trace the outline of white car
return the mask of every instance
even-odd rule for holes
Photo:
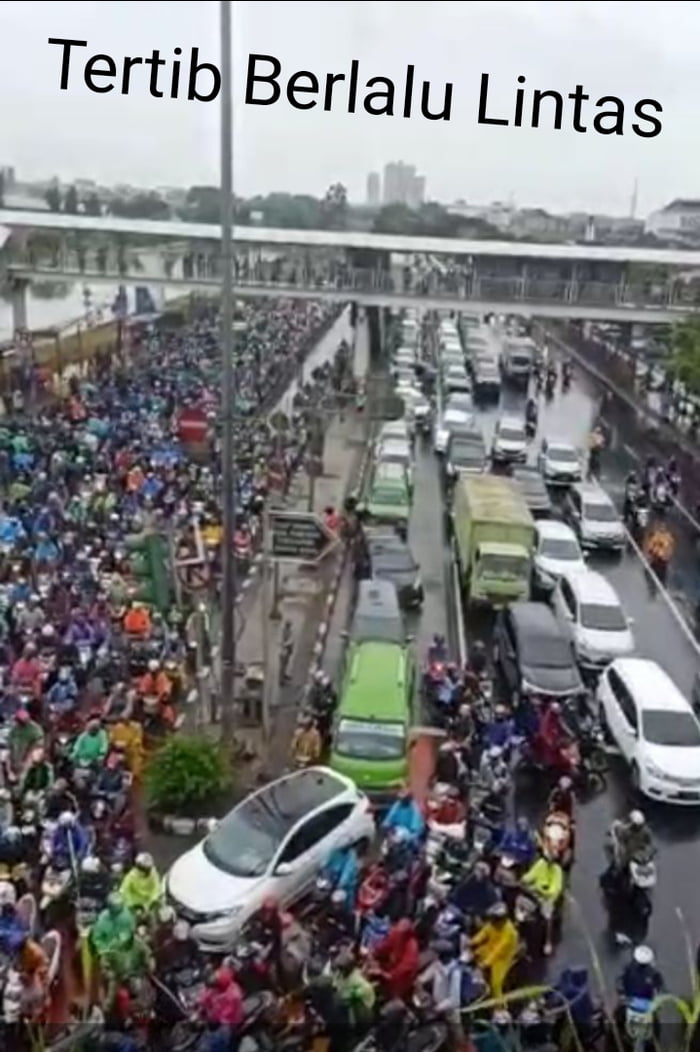
[[[610,549],[621,551],[626,545],[627,535],[623,522],[612,500],[597,483],[581,483],[573,486],[567,495],[565,506],[565,515],[577,533],[583,548]]]
[[[472,384],[465,367],[463,363],[460,365],[450,365],[446,370],[444,374],[443,387],[446,399],[451,393],[470,393],[472,389]]]
[[[555,611],[564,625],[568,626],[573,647],[580,666],[596,674],[618,657],[632,656],[636,645],[631,629],[632,620],[626,616],[616,592],[606,578],[597,572],[587,568],[581,571],[562,574],[553,590],[553,604]]]
[[[471,394],[464,392],[455,392],[449,396],[444,405],[445,412],[456,410],[465,413],[472,414],[474,409],[473,398]]]
[[[192,934],[205,952],[223,953],[231,948],[242,928],[269,895],[286,908],[309,892],[333,849],[361,843],[370,844],[374,838],[375,826],[369,801],[349,779],[325,767],[315,767],[285,775],[242,800],[202,841],[175,861],[165,878],[166,899],[178,915],[190,922]]]
[[[431,413],[431,404],[422,391],[414,387],[405,385],[401,385],[396,388],[395,393],[403,401],[405,408],[405,414],[411,425],[420,425],[423,421],[428,421]]]
[[[413,480],[413,458],[410,443],[403,439],[384,439],[378,446],[376,453],[376,464],[400,464],[406,471],[410,484]]]
[[[562,574],[586,569],[584,557],[575,534],[569,526],[557,520],[544,519],[536,522],[536,543],[534,560],[535,580],[537,586],[544,591],[551,591]]]
[[[450,409],[443,412],[442,417],[436,422],[434,441],[434,450],[439,455],[445,455],[452,430],[467,431],[476,427],[474,415],[470,413],[459,410]]]
[[[548,485],[568,485],[582,480],[582,467],[579,451],[569,443],[544,438],[542,444],[538,459],[540,470],[545,480]]]
[[[598,687],[601,721],[629,765],[635,789],[651,799],[671,803],[697,806],[700,802],[700,724],[688,701],[665,671],[653,661],[641,658],[625,658],[614,661],[602,675]]]
[[[504,417],[496,423],[491,450],[492,459],[499,463],[524,463],[527,458],[527,451],[528,441],[524,421],[517,418]]]
[[[394,439],[407,441],[410,439],[408,422],[404,419],[389,421],[383,424],[377,440],[377,449],[383,442]]]

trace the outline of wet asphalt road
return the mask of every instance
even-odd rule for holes
[[[684,937],[688,936],[694,951],[700,936],[700,893],[696,882],[700,864],[700,810],[663,808],[646,802],[644,806],[659,846],[658,879],[649,940],[655,948],[669,988],[679,992],[691,986]],[[632,803],[626,771],[613,756],[607,792],[579,809],[576,861],[570,889],[577,904],[567,908],[563,941],[552,969],[565,962],[589,962],[591,944],[609,977],[617,976],[628,956],[612,947],[606,933],[606,916],[599,899],[597,879],[604,865],[602,846],[604,833],[612,820],[626,812]],[[425,587],[425,604],[414,628],[418,658],[421,662],[434,632],[443,632],[454,646],[448,549],[445,540],[439,468],[429,442],[417,445],[415,494],[410,539]],[[630,551],[618,559],[591,557],[590,565],[602,571],[615,587],[629,616],[633,618],[638,653],[662,664],[682,689],[688,693],[698,664],[698,652],[679,627],[662,595],[656,595],[639,557]],[[539,431],[531,447],[532,460],[543,436],[563,438],[585,448],[588,434],[600,408],[601,394],[585,376],[577,375],[569,393],[558,392],[550,403],[541,398]],[[617,434],[617,451],[604,457],[601,483],[612,495],[621,496],[623,478],[632,460],[623,450],[625,435]],[[500,404],[478,413],[488,447],[495,421],[502,412],[523,412],[525,396],[503,391]],[[519,798],[516,806],[534,818],[541,817],[541,801]],[[690,571],[674,569],[671,582],[673,592],[692,582]],[[488,624],[467,623],[467,639],[488,638]]]

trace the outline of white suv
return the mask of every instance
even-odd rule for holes
[[[565,514],[578,536],[582,547],[586,548],[622,550],[626,546],[627,535],[620,516],[612,500],[600,486],[594,483],[580,483],[573,486],[569,492],[565,504]]]
[[[562,574],[553,592],[554,609],[564,625],[568,626],[575,654],[579,663],[583,668],[596,672],[600,671],[616,658],[628,656],[634,652],[635,643],[631,628],[632,621],[626,616],[616,592],[607,580],[600,573],[587,569]]]

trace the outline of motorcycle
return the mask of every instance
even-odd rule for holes
[[[670,490],[665,480],[657,478],[651,489],[651,503],[654,510],[663,513],[670,507],[672,502]]]
[[[537,418],[528,417],[525,422],[525,431],[527,439],[531,439],[535,437],[537,430]]]
[[[645,998],[633,998],[625,1003],[625,1034],[629,1039],[632,1045],[632,1052],[647,1052],[653,1037],[653,1002]]]

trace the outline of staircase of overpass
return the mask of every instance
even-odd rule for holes
[[[590,246],[550,246],[504,242],[453,242],[449,240],[397,238],[355,232],[283,231],[246,228],[245,239],[236,242],[235,279],[237,295],[347,300],[366,306],[413,306],[537,317],[626,322],[663,323],[700,310],[700,290],[678,277],[683,264],[686,270],[700,254]],[[26,328],[26,305],[21,303],[30,281],[157,285],[214,291],[220,286],[220,260],[215,228],[183,223],[151,223],[25,213],[0,212],[0,223],[5,229],[0,268],[11,289],[16,328]],[[658,256],[654,274],[641,276],[635,253],[651,267]],[[432,248],[419,255],[408,248]]]

